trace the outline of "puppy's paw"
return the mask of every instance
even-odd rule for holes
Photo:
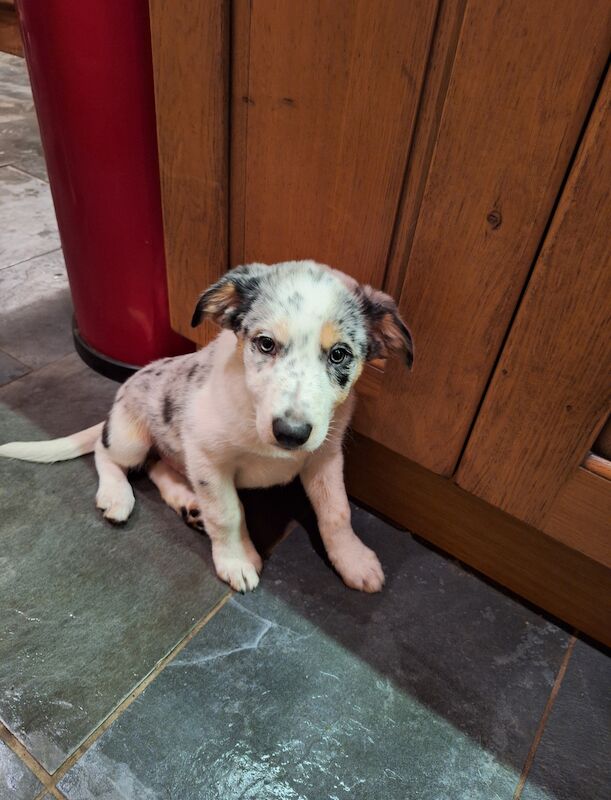
[[[236,591],[243,593],[254,590],[259,583],[259,570],[245,554],[234,555],[224,550],[220,550],[213,547],[213,559],[216,571],[219,578],[227,583]],[[258,562],[262,564],[260,558]]]
[[[103,511],[103,517],[113,524],[120,524],[126,521],[132,512],[135,502],[135,498],[130,485],[126,481],[125,484],[121,483],[100,485],[96,497],[96,504],[97,508]]]
[[[381,591],[385,581],[384,573],[377,555],[369,548],[364,545],[357,536],[353,535],[348,542],[344,543],[329,555],[331,562],[348,587],[361,591],[373,593]]]

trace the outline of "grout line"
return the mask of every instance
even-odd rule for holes
[[[49,791],[54,784],[54,779],[38,761],[31,755],[27,749],[7,727],[0,721],[0,739],[25,765],[43,785],[44,789],[38,794],[44,796],[45,792]]]
[[[3,166],[8,167],[40,182],[49,188],[50,184],[49,181],[45,179],[38,177],[40,176],[33,175],[23,168],[12,163]]]
[[[50,250],[30,256],[17,262],[0,267],[0,273],[5,270],[24,264],[35,259],[40,258],[44,256],[50,255],[58,251],[62,251],[61,244],[57,244],[59,245]]]
[[[568,647],[561,664],[540,720],[528,753],[517,785],[513,796],[513,800],[520,800],[527,778],[531,768],[546,725],[550,714],[566,672],[571,657],[576,643],[576,636],[572,635]]]
[[[135,688],[100,724],[66,760],[58,768],[51,777],[51,786],[55,786],[84,754],[129,706],[134,702],[165,668],[187,645],[234,595],[234,591],[228,591],[206,615],[199,620],[196,624],[174,647],[170,652],[166,654]]]

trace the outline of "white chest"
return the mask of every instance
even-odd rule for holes
[[[283,458],[279,457],[271,457],[245,453],[239,458],[235,475],[235,483],[238,488],[262,488],[289,483],[299,473],[306,457],[300,456]]]

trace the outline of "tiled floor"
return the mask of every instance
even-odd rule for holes
[[[105,526],[93,508],[95,477],[90,457],[56,466],[0,461],[0,799],[213,800],[374,800],[596,800],[610,796],[610,660],[605,655],[426,546],[362,510],[354,508],[354,527],[380,555],[389,579],[381,595],[364,596],[346,589],[319,555],[320,545],[301,487],[244,494],[250,527],[262,551],[280,535],[292,515],[302,523],[274,548],[256,593],[234,598],[212,573],[207,540],[187,527],[162,504],[145,478],[136,479],[137,509],[125,528]],[[116,386],[85,367],[71,350],[69,296],[23,63],[19,59],[0,55],[0,205],[11,223],[0,230],[0,441],[61,435],[101,420]]]

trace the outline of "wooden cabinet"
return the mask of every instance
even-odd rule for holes
[[[387,0],[316,0],[299,4],[276,0],[235,0],[203,5],[183,0],[150,0],[167,264],[173,326],[203,344],[215,331],[193,333],[188,324],[196,294],[232,264],[314,257],[394,294],[415,335],[416,359],[412,373],[393,363],[367,368],[359,383],[360,402],[348,470],[349,487],[356,496],[596,637],[610,639],[611,482],[581,465],[609,413],[611,266],[609,262],[609,88],[605,73],[611,35],[611,9],[605,0],[489,3],[484,0]]]

